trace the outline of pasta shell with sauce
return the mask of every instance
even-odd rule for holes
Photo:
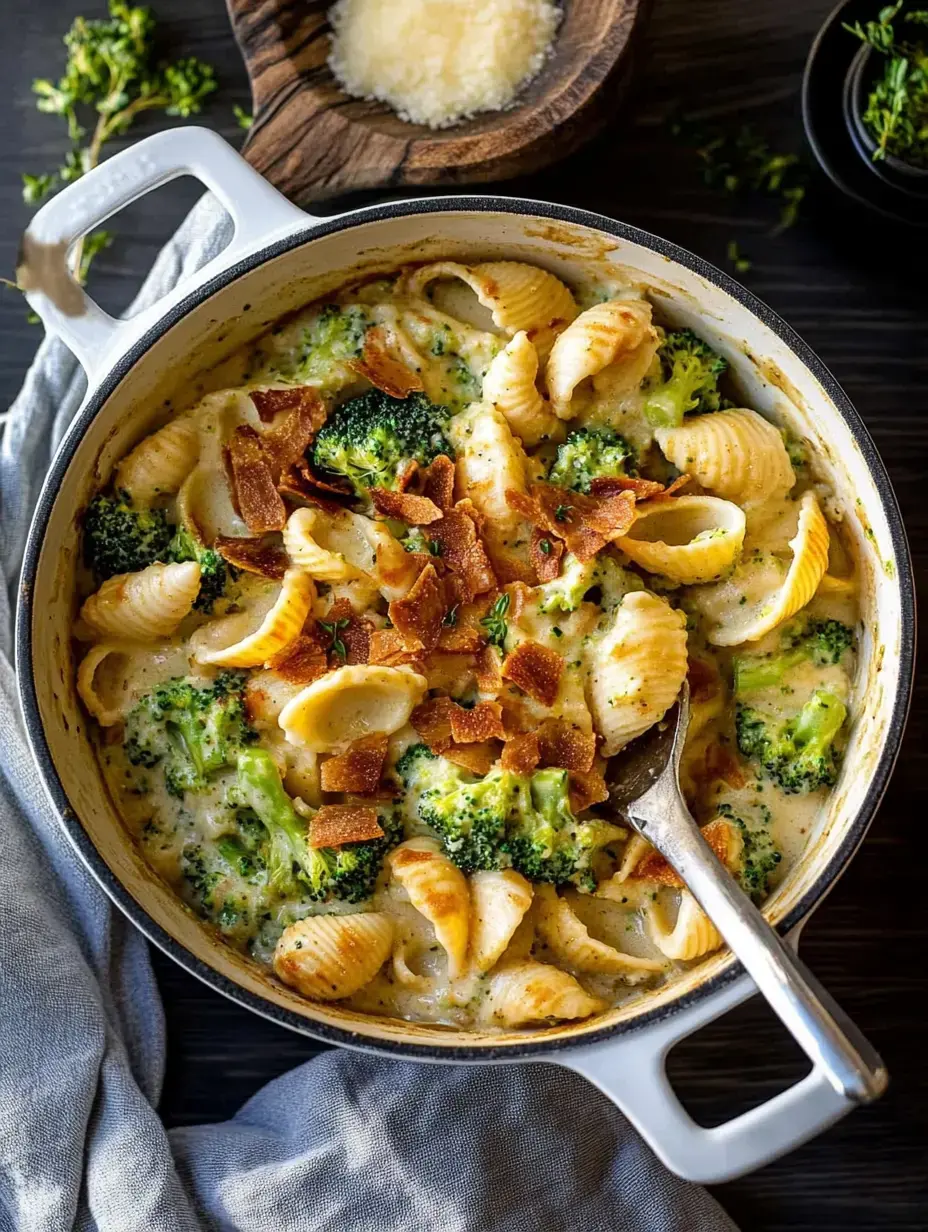
[[[283,531],[283,543],[290,560],[316,580],[330,583],[343,581],[362,576],[367,572],[349,556],[356,558],[363,552],[362,558],[368,566],[373,565],[373,557],[365,536],[351,524],[350,519],[365,520],[346,510],[337,514],[310,507],[298,509],[289,517]]]
[[[745,514],[735,503],[715,497],[692,495],[664,501],[655,501],[639,509],[629,534],[618,540],[618,547],[633,561],[647,570],[682,584],[708,583],[725,575],[740,555],[746,528]]]
[[[538,934],[559,964],[580,972],[620,976],[628,984],[639,983],[664,969],[664,963],[624,953],[605,943],[591,937],[587,928],[577,916],[566,899],[558,895],[557,890],[552,885],[539,885],[536,890],[535,922]]]
[[[782,436],[778,429],[757,412],[747,409],[732,409],[709,414],[688,417],[680,427],[659,429],[654,435],[666,458],[682,472],[692,476],[705,488],[723,498],[742,505],[783,497],[793,488],[796,478]]]
[[[577,305],[568,287],[554,275],[538,267],[520,262],[504,261],[481,263],[471,267],[449,261],[430,264],[413,271],[404,281],[404,291],[415,296],[424,296],[429,284],[439,279],[459,278],[469,286],[481,304],[491,312],[494,325],[511,336],[521,331],[527,331],[540,355],[547,355],[558,332],[577,315]]]
[[[114,576],[103,583],[99,589],[84,602],[80,616],[94,632],[110,638],[147,642],[170,636],[190,612],[200,589],[200,566],[195,562],[153,564],[138,572]]]
[[[610,757],[658,721],[676,700],[687,672],[687,639],[684,616],[647,590],[626,595],[616,612],[612,624],[600,640],[591,641],[587,651],[590,665],[588,700],[596,727],[603,739],[601,755]]]
[[[515,1028],[554,1019],[560,1020],[583,1019],[607,1009],[606,1002],[590,995],[572,975],[556,967],[530,960],[502,964],[489,978],[487,992],[480,1009],[480,1018],[484,1025]]]
[[[814,491],[808,490],[797,504],[797,534],[788,542],[793,558],[784,576],[774,576],[774,589],[761,592],[759,596],[748,595],[748,602],[742,602],[754,562],[747,561],[735,571],[730,579],[696,597],[696,603],[710,618],[707,636],[709,643],[720,646],[733,646],[757,641],[805,607],[815,594],[828,568],[830,532]]]
[[[439,843],[431,838],[421,837],[405,841],[392,851],[387,860],[392,878],[405,889],[414,908],[432,924],[436,938],[448,956],[448,974],[452,981],[465,975],[470,925],[471,908],[468,882],[464,875],[444,853]]]
[[[174,420],[142,440],[116,467],[114,485],[117,491],[126,491],[137,505],[147,505],[157,498],[177,492],[198,461],[200,449],[198,425],[192,417],[186,416]]]
[[[673,928],[669,926],[663,907],[659,902],[654,902],[647,914],[648,931],[654,943],[667,958],[678,961],[691,961],[717,949],[724,943],[721,935],[690,892],[684,889],[681,893],[679,909]]]
[[[127,696],[120,705],[108,705],[99,691],[99,686],[96,679],[98,671],[109,658],[126,655],[132,648],[130,643],[109,641],[95,644],[85,655],[77,670],[77,691],[88,712],[97,720],[101,727],[111,727],[123,720],[132,700]]]
[[[276,601],[255,631],[225,649],[213,650],[198,647],[193,654],[199,663],[230,668],[248,668],[262,665],[287,646],[299,635],[314,603],[316,591],[312,579],[301,569],[292,567],[286,571]]]
[[[408,668],[358,664],[345,666],[329,672],[302,689],[280,712],[279,724],[289,742],[319,753],[344,751],[354,741],[375,733],[389,735],[405,726],[414,708],[423,698],[428,687],[427,679]]]
[[[633,387],[641,381],[652,360],[659,340],[651,322],[651,304],[644,300],[614,300],[595,305],[579,315],[556,339],[546,366],[546,383],[553,410],[562,419],[572,419],[583,410],[591,395],[585,384],[607,373],[610,391],[614,394],[624,387]],[[628,381],[618,381],[618,377],[626,375]]]
[[[273,969],[280,979],[309,999],[326,1001],[347,998],[370,982],[388,957],[392,947],[394,927],[392,918],[385,912],[310,916],[288,926],[278,940],[273,959]]]
[[[484,377],[482,400],[502,414],[515,434],[525,446],[532,447],[546,440],[563,440],[564,427],[540,393],[536,384],[539,360],[537,351],[524,331],[520,331],[492,361]]]
[[[506,950],[512,937],[532,903],[533,887],[529,881],[513,869],[477,871],[470,878],[472,905],[472,919],[470,941],[470,963],[472,970],[482,974],[493,967]]]

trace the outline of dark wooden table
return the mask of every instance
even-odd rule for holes
[[[665,116],[673,103],[730,127],[749,120],[780,149],[802,149],[797,90],[807,48],[832,0],[657,0],[636,92],[609,132],[552,174],[502,189],[598,209],[667,237],[723,265],[730,239],[753,261],[743,280],[792,324],[828,363],[863,414],[888,465],[906,518],[920,586],[928,574],[928,416],[926,412],[928,287],[925,239],[848,209],[825,182],[814,177],[799,225],[776,237],[770,234],[773,212],[767,203],[727,197],[703,185],[692,158],[669,134]],[[900,1232],[928,1228],[928,1010],[925,801],[928,699],[920,679],[900,763],[880,813],[852,867],[805,930],[804,957],[881,1050],[894,1077],[888,1096],[780,1162],[718,1190],[718,1197],[745,1229],[754,1232]],[[315,1044],[240,1010],[156,954],[171,1038],[162,1112],[169,1125],[200,1123],[227,1117],[265,1081],[316,1054]],[[83,0],[4,0],[4,17],[12,52],[4,63],[0,133],[0,272],[10,273],[27,211],[20,201],[19,173],[48,169],[63,153],[60,123],[35,111],[28,88],[34,76],[54,74],[61,61],[60,37],[74,15],[98,11]],[[795,1048],[764,1008],[751,1004],[679,1048],[672,1059],[672,1075],[697,1118],[711,1123],[769,1097],[802,1072]],[[98,259],[92,286],[102,303],[114,311],[127,302],[160,245],[199,193],[195,184],[183,182],[162,190],[119,216],[117,244]],[[247,85],[220,0],[163,0],[155,5],[173,45],[214,62],[223,82],[203,120],[237,143],[232,104],[248,104]],[[15,292],[0,295],[0,404],[12,399],[39,338]]]

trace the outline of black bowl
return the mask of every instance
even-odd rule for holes
[[[863,119],[869,93],[882,66],[880,60],[868,44],[860,47],[851,63],[845,78],[843,94],[843,108],[845,123],[855,148],[870,170],[891,187],[916,196],[928,197],[928,169],[918,167],[890,154],[875,159],[878,146]]]
[[[862,156],[853,139],[844,114],[843,101],[847,77],[861,44],[843,28],[843,24],[873,18],[874,0],[842,0],[825,20],[809,52],[802,83],[802,116],[806,136],[812,155],[824,173],[849,200],[894,222],[917,227],[928,227],[928,197],[902,190],[874,172],[870,153]]]

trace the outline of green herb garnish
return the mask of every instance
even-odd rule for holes
[[[873,161],[880,161],[890,155],[917,167],[928,168],[928,50],[923,42],[898,38],[894,23],[904,5],[901,1],[880,9],[877,21],[844,23],[844,28],[886,59],[883,72],[870,91],[862,120],[876,144],[872,157]],[[901,15],[901,21],[913,26],[928,26],[928,10],[914,10]]]
[[[32,82],[38,110],[64,118],[71,146],[61,166],[52,173],[23,174],[23,197],[27,204],[36,205],[51,192],[80,178],[99,163],[104,145],[126,132],[141,112],[157,110],[171,116],[188,117],[199,111],[206,96],[217,88],[214,70],[193,56],[170,63],[155,60],[155,18],[147,7],[134,7],[121,0],[109,0],[109,18],[97,19],[76,18],[64,39],[67,55],[64,73],[57,82],[42,77]],[[111,242],[108,232],[98,232],[76,242],[69,257],[73,273],[83,283],[92,258]]]
[[[480,623],[487,631],[487,639],[491,645],[504,649],[508,628],[506,617],[510,604],[510,595],[505,593],[499,596],[485,617],[481,619]]]
[[[345,662],[347,658],[347,648],[345,642],[339,637],[339,633],[350,624],[350,619],[346,617],[332,622],[318,621],[320,627],[332,638],[329,650]]]

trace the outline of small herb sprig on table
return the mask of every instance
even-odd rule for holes
[[[928,49],[924,43],[897,38],[895,23],[900,14],[902,22],[915,26],[928,27],[928,10],[913,10],[901,14],[903,1],[881,9],[876,21],[845,23],[844,28],[886,59],[883,73],[871,89],[862,119],[876,144],[872,157],[875,162],[891,155],[916,167],[928,168]]]
[[[731,131],[674,113],[670,121],[671,134],[694,152],[701,168],[703,183],[731,195],[761,195],[772,199],[778,206],[778,218],[771,234],[778,234],[795,224],[806,193],[806,170],[799,155],[777,151],[748,124]],[[751,269],[751,260],[742,253],[737,240],[731,239],[727,246],[728,263],[739,274]]]
[[[99,163],[104,145],[126,132],[141,112],[159,111],[171,116],[188,117],[200,111],[205,98],[218,87],[213,68],[193,56],[171,62],[157,61],[155,43],[156,21],[150,9],[142,6],[134,7],[122,0],[109,0],[109,18],[97,19],[76,18],[63,40],[68,54],[64,72],[57,82],[42,78],[32,83],[38,110],[64,118],[71,146],[60,168],[50,173],[23,174],[23,197],[27,204],[36,205],[51,192],[80,178]],[[83,283],[93,257],[111,242],[110,232],[99,230],[75,245],[70,258],[74,275]]]

